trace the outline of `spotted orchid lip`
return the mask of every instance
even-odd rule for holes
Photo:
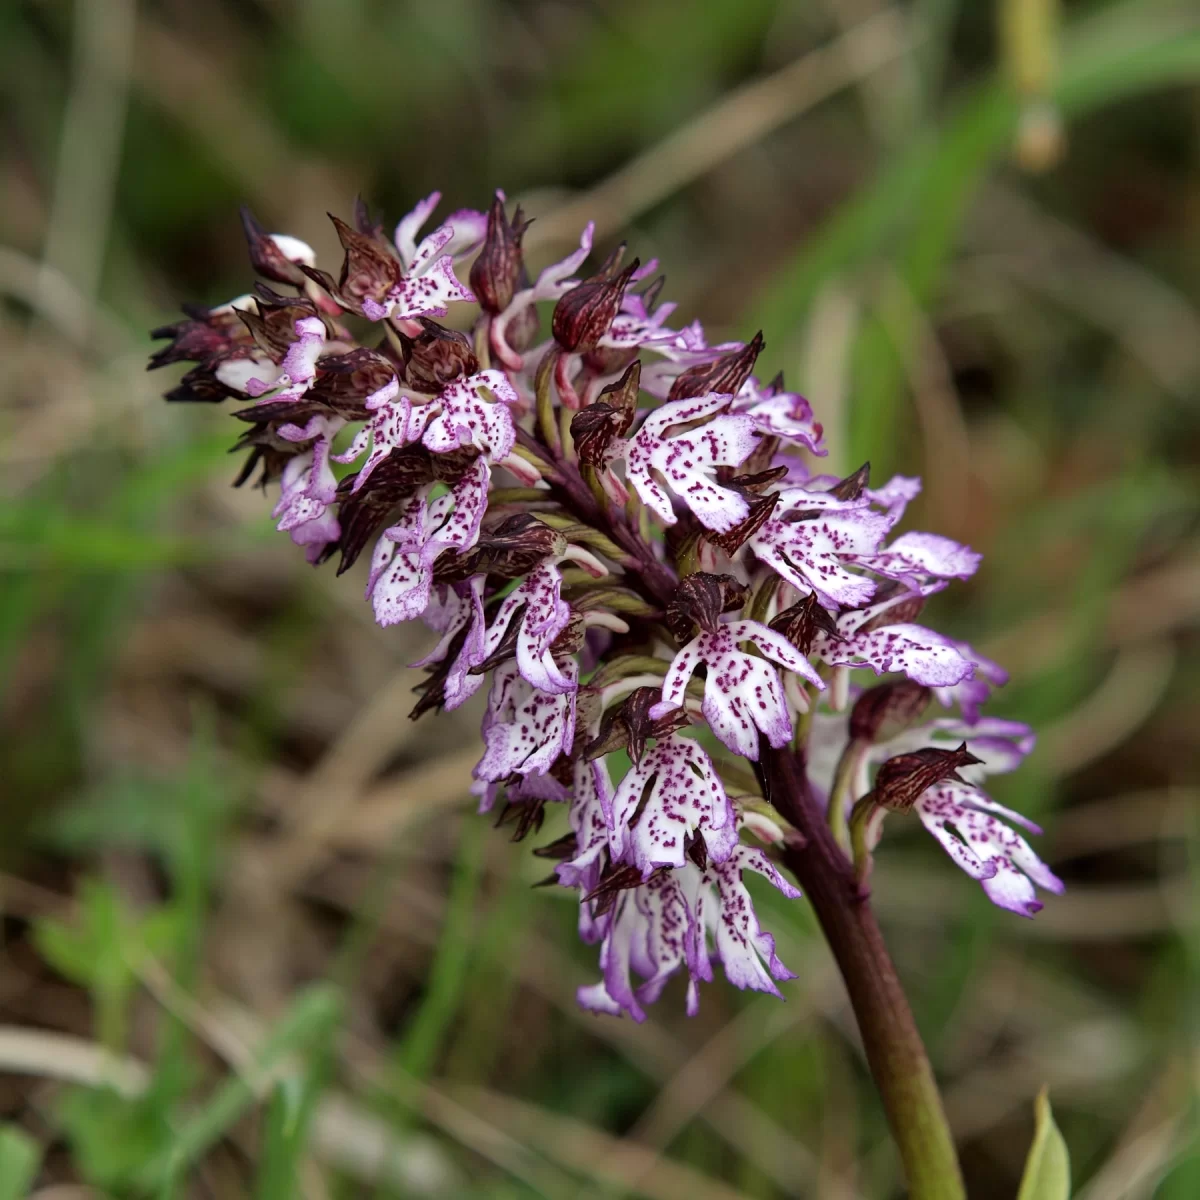
[[[432,192],[387,235],[360,204],[353,225],[334,220],[344,255],[338,274],[320,269],[309,243],[243,218],[253,265],[271,284],[216,308],[187,307],[187,319],[154,332],[170,342],[150,364],[193,363],[171,400],[253,400],[237,412],[250,459],[241,475],[280,485],[274,519],[314,564],[338,553],[342,571],[371,549],[365,592],[380,626],[420,618],[437,634],[413,715],[462,706],[487,685],[474,793],[521,837],[539,827],[548,805],[565,804],[570,831],[542,849],[558,862],[552,879],[578,893],[580,936],[599,945],[601,980],[579,992],[585,1008],[641,1018],[675,973],[687,975],[689,1013],[718,962],[733,985],[775,994],[790,973],[759,923],[742,874],[758,873],[787,897],[799,895],[771,860],[790,832],[762,814],[752,764],[793,743],[802,748],[811,789],[837,806],[873,805],[872,838],[888,812],[913,814],[997,905],[1028,916],[1063,885],[1013,827],[1037,828],[980,790],[989,775],[1015,769],[1034,746],[1028,726],[983,715],[981,707],[1008,676],[969,645],[915,623],[926,598],[978,570],[978,553],[936,533],[895,532],[921,482],[902,475],[872,487],[868,463],[842,478],[809,465],[827,453],[821,425],[806,397],[753,375],[765,341],[711,343],[698,321],[675,329],[656,263],[621,268],[622,248],[589,274],[595,227],[583,229],[577,248],[530,280],[521,245],[527,219],[498,192],[487,213],[460,209],[425,232],[442,197]],[[553,312],[541,343],[538,304]],[[460,305],[479,304],[470,328]],[[769,830],[763,849],[743,841]],[[934,698],[946,714],[928,718]]]

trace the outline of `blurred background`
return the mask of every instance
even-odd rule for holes
[[[925,475],[916,525],[965,539],[987,556],[979,576],[940,599],[930,618],[1004,662],[1014,677],[992,709],[1036,723],[1040,749],[996,794],[1046,826],[1038,847],[1069,885],[1032,923],[998,912],[912,827],[890,825],[876,883],[877,908],[944,1085],[972,1199],[1015,1196],[1038,1088],[1047,1085],[1086,1200],[1200,1197],[1200,487],[1200,14],[1193,3],[1028,0],[339,0],[9,0],[0,7],[0,456],[0,956],[0,1197],[483,1197],[891,1198],[904,1190],[839,983],[804,903],[761,897],[796,980],[783,1003],[714,984],[691,1021],[674,986],[643,1026],[581,1014],[573,990],[596,977],[595,949],[578,945],[570,896],[534,887],[548,866],[469,813],[468,774],[479,753],[477,710],[407,721],[426,630],[374,628],[357,577],[312,570],[270,523],[268,498],[234,489],[229,412],[164,405],[173,373],[144,374],[149,328],[172,321],[182,301],[218,304],[250,287],[237,204],[341,262],[326,210],[347,216],[358,192],[393,221],[436,187],[448,207],[484,207],[498,185],[537,219],[526,240],[534,269],[572,247],[586,218],[667,267],[667,295],[718,338],[765,331],[767,364],[809,397],[829,432],[835,467]]]

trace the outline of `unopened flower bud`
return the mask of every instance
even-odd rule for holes
[[[584,902],[594,904],[594,916],[601,917],[611,911],[622,891],[641,887],[663,876],[668,868],[660,869],[652,873],[649,879],[644,879],[640,866],[614,866],[610,861],[603,871],[600,884],[584,897]]]
[[[570,430],[576,451],[581,462],[593,466],[600,466],[604,464],[608,447],[620,436],[621,414],[608,403],[597,402],[573,414]]]
[[[589,761],[616,750],[625,750],[635,764],[640,762],[648,739],[666,737],[691,723],[685,708],[677,708],[657,718],[652,718],[649,713],[661,699],[661,690],[653,687],[639,687],[632,692],[622,705],[607,712],[602,722],[599,735],[585,747],[584,752]]]
[[[959,767],[978,763],[982,761],[968,751],[965,742],[954,750],[925,748],[889,759],[880,768],[875,780],[874,793],[877,804],[892,811],[908,811],[928,788],[947,780],[966,782],[956,773]]]
[[[780,498],[776,492],[766,496],[758,497],[750,501],[749,513],[745,519],[725,532],[720,534],[709,531],[705,535],[707,540],[731,555],[735,554],[743,544],[756,534],[773,514]]]
[[[275,362],[281,362],[292,344],[297,341],[297,322],[317,317],[316,306],[308,299],[281,295],[260,283],[256,288],[255,305],[237,310],[237,316],[258,348]]]
[[[450,466],[450,455],[433,455],[421,444],[412,444],[392,451],[371,473],[367,485],[354,490],[357,474],[348,476],[339,483],[341,538],[329,552],[340,551],[339,575],[350,569],[368,542],[385,524],[398,505],[413,495],[418,488],[434,480],[436,471],[445,472]]]
[[[519,353],[523,353],[535,344],[540,326],[540,319],[537,306],[533,304],[527,304],[506,324],[505,339],[511,349]]]
[[[742,607],[749,592],[749,588],[731,575],[697,572],[685,577],[679,584],[666,610],[665,619],[669,629],[679,642],[691,640],[693,624],[705,632],[715,632],[720,623],[719,619],[722,614]]]
[[[640,390],[642,365],[640,360],[634,360],[627,368],[619,379],[602,389],[599,399],[610,406],[621,415],[620,435],[626,433],[633,423],[636,415]]]
[[[592,465],[603,465],[608,448],[614,440],[624,435],[632,425],[635,416],[640,386],[641,362],[636,360],[627,369],[621,379],[603,389],[598,400],[575,414],[570,427],[576,450],[582,462]]]
[[[241,217],[252,266],[257,273],[278,283],[302,286],[306,277],[301,265],[312,267],[315,263],[315,252],[307,243],[288,235],[267,233],[246,206],[241,208]]]
[[[505,578],[517,578],[528,574],[537,564],[550,557],[560,557],[567,551],[567,539],[531,514],[521,513],[507,518],[480,539],[477,545],[461,555],[448,550],[437,561],[434,578],[438,582],[457,582],[479,573],[492,574]]]
[[[735,395],[752,373],[756,361],[764,346],[761,330],[742,348],[724,355],[710,363],[697,365],[686,370],[677,377],[670,390],[667,400],[673,400],[696,397],[713,393]]]
[[[199,305],[184,305],[188,319],[153,329],[150,336],[155,339],[171,339],[168,345],[156,351],[149,361],[148,369],[156,369],[176,362],[191,361],[207,364],[214,363],[250,346],[251,338],[246,327],[240,318],[240,306],[253,305],[255,298],[248,296],[239,301],[209,309]]]
[[[593,349],[608,330],[618,312],[627,286],[640,261],[636,259],[612,279],[602,272],[565,293],[555,307],[552,319],[553,336],[560,346],[573,353],[585,353]]]
[[[383,352],[363,347],[359,347],[343,355],[330,355],[321,359],[321,372],[307,394],[308,399],[318,401],[347,420],[365,419],[370,415],[365,406],[365,400],[381,389],[398,375],[397,364]]]
[[[495,315],[508,307],[516,290],[527,285],[521,245],[523,234],[531,222],[524,219],[519,205],[511,222],[507,218],[501,196],[497,194],[488,213],[486,237],[482,248],[470,271],[470,286],[482,310]]]
[[[432,319],[420,317],[422,332],[415,339],[400,335],[404,355],[406,384],[415,391],[437,395],[451,380],[475,374],[479,366],[470,340],[464,333],[446,328]]]
[[[852,708],[849,719],[849,732],[851,739],[873,744],[887,742],[909,727],[923,714],[929,703],[932,694],[929,688],[906,679],[873,687],[863,692]]]
[[[345,251],[345,257],[336,289],[339,299],[343,300],[355,311],[361,312],[364,299],[380,305],[402,276],[402,266],[386,242],[357,231],[330,213],[340,241]],[[311,271],[305,272],[312,277]]]
[[[779,613],[770,623],[770,627],[780,633],[804,655],[810,653],[815,635],[819,631],[835,639],[840,635],[834,618],[819,602],[816,593],[812,590],[807,597]]]

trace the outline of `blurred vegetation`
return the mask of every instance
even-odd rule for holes
[[[3,963],[0,989],[0,1197],[139,1197],[897,1197],[899,1175],[836,976],[804,904],[761,897],[797,980],[784,1003],[712,985],[691,1022],[673,988],[644,1027],[579,1014],[573,989],[595,976],[594,950],[576,944],[569,898],[531,887],[544,867],[469,816],[466,788],[479,734],[474,709],[412,725],[405,719],[424,631],[375,629],[353,582],[310,570],[271,528],[262,496],[231,491],[226,412],[168,410],[143,368],[147,335],[185,300],[220,302],[248,287],[236,204],[334,255],[325,210],[346,214],[357,191],[394,218],[436,186],[450,207],[484,206],[497,185],[538,218],[528,238],[535,265],[564,250],[587,217],[667,264],[669,293],[716,334],[766,332],[768,355],[825,417],[837,465],[925,475],[920,525],[966,539],[987,555],[980,577],[945,599],[936,615],[1013,670],[996,710],[1038,723],[1040,750],[997,794],[1045,823],[1041,848],[1070,887],[1030,924],[996,912],[922,837],[890,828],[876,891],[882,919],[941,1075],[973,1198],[1015,1197],[1034,1127],[1033,1096],[1048,1084],[1081,1198],[1200,1196],[1200,638],[1200,18],[1193,4],[1137,0],[1051,4],[1046,0],[592,0],[192,0],[16,0],[0,8],[4,110],[0,226],[0,627]]]

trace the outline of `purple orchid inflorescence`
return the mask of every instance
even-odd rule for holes
[[[154,333],[170,340],[150,364],[195,363],[167,399],[254,401],[236,411],[249,457],[236,482],[280,483],[274,517],[314,564],[338,555],[340,575],[371,546],[365,593],[381,626],[421,617],[439,638],[420,665],[429,671],[413,714],[462,705],[489,681],[475,788],[483,811],[497,809],[522,835],[541,828],[547,805],[563,805],[570,833],[539,852],[558,859],[556,881],[579,894],[581,936],[600,946],[601,981],[579,992],[585,1008],[641,1018],[674,973],[687,975],[689,1012],[718,961],[735,986],[774,993],[790,974],[756,916],[743,874],[758,874],[789,898],[799,894],[775,866],[794,832],[756,786],[753,762],[785,745],[804,752],[812,792],[828,803],[830,823],[874,848],[885,813],[911,811],[996,904],[1030,916],[1040,907],[1034,889],[1062,886],[1011,825],[1038,830],[980,790],[986,774],[1014,769],[1033,746],[1029,727],[980,715],[980,706],[1005,673],[968,646],[914,623],[926,597],[977,570],[979,555],[938,535],[894,532],[920,483],[902,476],[872,488],[866,467],[843,479],[818,472],[823,433],[804,398],[752,375],[763,342],[709,344],[699,323],[673,329],[654,264],[624,263],[622,246],[588,276],[580,270],[593,249],[590,225],[575,252],[530,280],[521,246],[528,221],[498,193],[488,213],[458,211],[421,239],[439,196],[428,197],[388,236],[359,203],[354,226],[334,220],[346,256],[337,277],[319,269],[308,245],[244,219],[254,268],[267,281],[225,306],[185,309],[188,318]],[[948,714],[924,719],[935,700]]]

